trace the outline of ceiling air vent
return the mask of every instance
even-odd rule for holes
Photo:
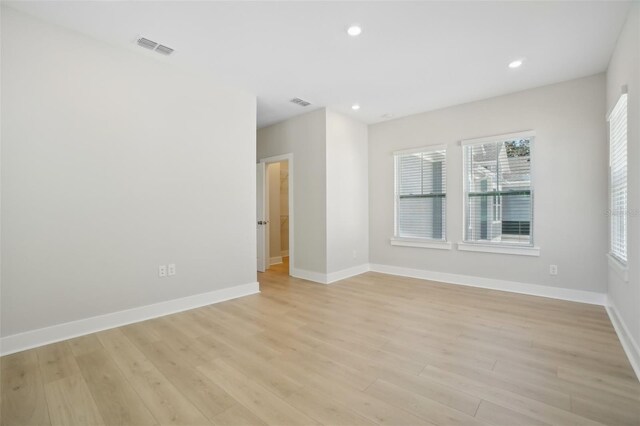
[[[158,46],[158,43],[152,41],[142,37],[137,40],[137,44],[142,47],[153,50],[154,49]]]
[[[171,48],[148,39],[143,37],[137,39],[136,43],[140,46],[147,49],[156,51],[158,53],[165,55],[170,55],[175,51]]]
[[[310,102],[308,102],[299,98],[294,98],[289,101],[300,106],[305,107],[310,105]]]
[[[156,52],[160,53],[164,55],[169,55],[175,50],[173,49],[163,45],[158,45],[156,49],[155,48]]]

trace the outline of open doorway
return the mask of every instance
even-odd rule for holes
[[[288,273],[289,255],[289,219],[288,196],[288,161],[284,160],[279,162],[268,163],[266,171],[267,182],[266,183],[266,197],[268,208],[268,219],[267,230],[269,249],[269,269],[274,269]]]
[[[258,193],[257,201],[258,245],[257,255],[258,259],[258,271],[263,272],[267,270],[288,275],[293,265],[294,252],[293,241],[293,157],[291,153],[287,155],[262,159],[258,165],[257,171]]]

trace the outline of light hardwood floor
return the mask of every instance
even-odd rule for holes
[[[126,326],[7,356],[1,358],[1,425],[141,425],[164,424],[189,425],[376,425],[462,425],[640,425],[640,386],[602,307],[369,273],[327,286],[287,277],[284,264],[259,276],[262,293],[178,314]]]

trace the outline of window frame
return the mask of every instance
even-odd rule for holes
[[[449,152],[446,144],[440,144],[436,145],[429,145],[408,149],[395,151],[392,153],[394,181],[394,215],[393,236],[389,239],[392,246],[401,246],[451,250],[451,244],[448,240],[448,235],[447,228],[448,224],[447,215],[448,209],[447,205],[448,183],[447,172],[448,156]],[[442,227],[443,239],[407,237],[399,236],[398,211],[399,207],[398,156],[420,153],[431,153],[429,152],[444,151],[445,158],[444,171],[443,175],[444,179],[443,189],[445,204],[443,219],[444,219],[444,226]]]
[[[540,248],[535,245],[536,240],[535,235],[535,158],[536,134],[534,130],[527,130],[519,132],[509,133],[471,139],[467,139],[460,141],[462,162],[462,241],[458,243],[458,249],[464,251],[470,251],[520,255],[531,256],[540,256]],[[470,240],[467,239],[467,208],[469,187],[468,184],[468,174],[465,151],[468,146],[512,140],[515,139],[527,139],[531,141],[529,147],[530,151],[529,158],[531,159],[530,166],[530,183],[529,188],[531,200],[531,218],[529,226],[530,228],[530,240],[528,243],[501,241],[497,242]]]
[[[609,144],[608,161],[608,209],[609,213],[608,234],[609,239],[608,246],[609,266],[618,271],[624,280],[628,281],[628,233],[628,220],[625,220],[624,231],[625,236],[624,259],[619,256],[613,251],[614,231],[614,220],[616,216],[615,212],[613,192],[613,175],[612,160],[611,119],[623,99],[626,105],[624,113],[626,132],[626,137],[624,141],[626,151],[625,155],[626,163],[624,168],[626,184],[625,195],[625,211],[621,213],[626,216],[628,209],[628,201],[629,187],[628,172],[629,168],[628,145],[628,122],[629,114],[628,95],[625,86],[615,104],[607,115],[608,139]]]

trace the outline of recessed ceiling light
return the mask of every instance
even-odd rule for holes
[[[356,111],[360,109],[360,105],[356,104],[353,104],[351,108]]]
[[[511,62],[508,66],[513,69],[518,68],[523,64],[523,60],[515,60]]]
[[[362,29],[360,26],[356,25],[351,25],[347,30],[347,32],[350,36],[355,37],[361,34],[362,33]]]

